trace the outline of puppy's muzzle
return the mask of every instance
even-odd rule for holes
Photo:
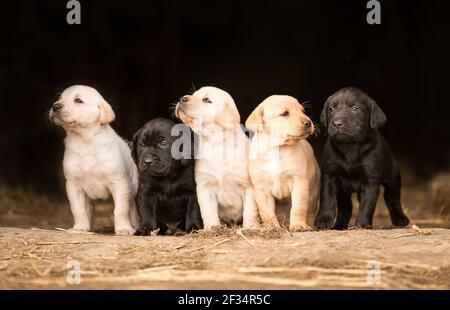
[[[305,119],[301,121],[300,121],[303,125],[304,136],[308,136],[314,133],[314,129],[312,121],[309,119]]]
[[[189,100],[188,96],[184,96],[179,99],[179,103],[184,104],[188,102]]]
[[[56,113],[57,112],[62,109],[62,105],[59,103],[57,102],[53,104],[52,107],[52,111]]]
[[[143,162],[145,166],[151,166],[155,164],[156,162],[156,158],[151,156],[144,158]]]
[[[349,137],[353,137],[357,134],[356,129],[355,127],[354,127],[343,118],[336,118],[332,120],[331,120],[329,125],[328,132],[332,137],[340,138]]]
[[[334,120],[332,123],[333,126],[337,129],[339,129],[343,127],[345,123],[345,121],[343,120],[338,119],[340,120]]]
[[[182,111],[184,115],[186,115],[186,111],[188,107],[187,104],[189,103],[190,97],[191,96],[184,96],[180,98],[177,105],[176,106],[175,111],[175,115],[179,118],[181,118],[180,111]]]

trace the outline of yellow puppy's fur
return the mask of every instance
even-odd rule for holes
[[[232,97],[226,91],[213,87],[203,87],[190,96],[184,96],[185,101],[178,104],[174,113],[198,135],[200,139],[195,166],[195,172],[196,188],[199,205],[205,229],[209,229],[215,226],[219,226],[222,222],[232,225],[242,223],[245,228],[259,225],[258,212],[254,199],[253,188],[248,173],[248,140],[240,126],[240,116]]]
[[[312,149],[306,138],[314,132],[314,126],[310,120],[304,113],[304,109],[296,99],[288,96],[271,96],[263,101],[252,113],[246,121],[246,127],[255,132],[250,149],[249,174],[255,189],[255,198],[258,205],[260,216],[264,223],[279,227],[280,225],[276,215],[276,204],[289,198],[291,202],[290,219],[290,231],[297,231],[311,230],[306,221],[308,209],[316,206],[318,202],[320,189],[320,171]]]

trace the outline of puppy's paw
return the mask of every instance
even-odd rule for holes
[[[253,221],[251,222],[247,222],[243,223],[243,227],[246,228],[259,228],[261,225],[262,224],[258,221]]]
[[[341,223],[337,223],[331,228],[334,230],[346,230],[348,227],[349,226]]]
[[[323,213],[318,215],[315,221],[315,227],[320,230],[327,229],[331,229],[333,225],[334,220],[334,216],[333,214]]]
[[[259,227],[261,223],[260,219],[258,215],[253,215],[255,216],[244,216],[243,221],[243,227],[248,228],[255,227]]]
[[[186,225],[185,233],[186,231],[186,233],[190,233],[198,231],[202,229],[203,229],[203,225],[199,223],[193,224]]]
[[[357,228],[366,229],[372,229],[372,223],[370,221],[366,220],[357,220],[356,222],[356,226]]]
[[[152,231],[148,228],[146,227],[142,227],[140,228],[139,228],[135,231],[134,236],[150,236],[151,232]]]
[[[292,232],[301,232],[312,231],[313,229],[309,226],[306,224],[293,224],[292,226],[291,224],[289,230]]]
[[[115,230],[115,235],[120,236],[132,236],[135,232],[135,230],[131,227],[127,228],[120,228]]]
[[[210,230],[219,229],[225,226],[223,225],[219,222],[220,223],[212,223],[204,224],[204,230]]]
[[[69,229],[69,231],[74,232],[88,232],[90,231],[90,227],[86,226],[77,225],[73,226],[73,228]]]
[[[406,227],[409,223],[410,222],[408,218],[404,215],[397,217],[392,219],[392,222],[393,226],[398,227]]]

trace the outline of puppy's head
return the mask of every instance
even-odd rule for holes
[[[133,147],[132,156],[140,172],[145,173],[151,176],[158,177],[165,176],[191,163],[194,159],[183,159],[177,160],[172,157],[171,151],[173,142],[179,138],[171,135],[171,131],[175,123],[170,120],[162,118],[158,118],[148,122],[138,131],[133,135]]]
[[[68,88],[63,92],[58,100],[52,106],[49,113],[50,120],[56,124],[66,129],[76,130],[74,129],[88,128],[100,125],[105,125],[110,123],[115,119],[115,115],[110,105],[105,100],[98,91],[91,87],[78,85],[75,85]]]
[[[364,92],[359,89],[352,87],[348,87],[340,90],[328,98],[324,106],[321,116],[321,121],[327,128],[328,134],[330,138],[338,141],[349,142],[356,142],[364,140],[372,130],[382,126],[386,123],[386,116],[377,103]]]
[[[264,132],[275,138],[281,144],[292,144],[306,138],[310,135],[314,133],[314,127],[313,123],[308,116],[305,115],[303,106],[293,97],[287,96],[274,95],[267,98],[253,111],[246,121],[246,127],[256,133]]]
[[[203,87],[191,95],[182,96],[176,106],[175,115],[195,131],[198,131],[193,124],[197,124],[202,126],[215,125],[220,128],[235,127],[239,125],[240,121],[240,116],[233,99],[227,92],[215,87]]]

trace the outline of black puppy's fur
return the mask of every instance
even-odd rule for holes
[[[315,222],[316,229],[347,229],[352,213],[351,193],[356,192],[360,206],[355,225],[362,228],[371,228],[376,205],[381,185],[385,188],[384,199],[394,226],[406,226],[410,222],[403,212],[400,202],[401,179],[399,167],[387,143],[377,129],[386,123],[386,116],[374,100],[361,90],[351,87],[340,90],[327,99],[321,117],[321,122],[327,127],[328,139],[324,150],[322,172],[320,206]]]
[[[158,118],[148,122],[138,131],[133,135],[133,149],[132,154],[139,171],[139,187],[136,199],[139,214],[141,218],[140,227],[134,235],[149,235],[151,231],[159,230],[159,234],[175,234],[179,229],[186,232],[201,229],[203,225],[196,195],[196,185],[194,177],[194,158],[175,160],[171,154],[172,143],[179,137],[171,136],[171,130],[175,123],[170,120],[162,118]]]

